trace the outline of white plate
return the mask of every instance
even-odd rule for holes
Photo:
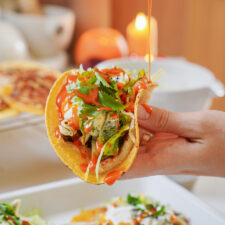
[[[2,194],[0,196],[0,202],[10,202],[19,197],[22,201],[22,205],[21,212],[28,212],[33,209],[39,209],[43,212],[43,217],[57,225],[67,224],[79,209],[96,205],[106,201],[116,196],[126,196],[129,192],[144,193],[155,198],[164,204],[170,204],[173,209],[186,215],[189,220],[190,218],[191,225],[225,225],[225,218],[213,209],[209,207],[183,188],[179,186],[163,176],[154,176],[156,177],[144,178],[118,182],[114,185],[110,187],[105,185],[97,185],[87,184],[77,179],[71,179],[47,184],[8,193]]]

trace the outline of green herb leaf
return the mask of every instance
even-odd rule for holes
[[[116,81],[111,81],[111,85],[113,89],[115,92],[115,97],[120,100],[119,90],[118,89]]]
[[[78,80],[82,80],[83,77],[91,75],[93,72],[94,71],[84,71],[84,72],[78,75]]]
[[[120,125],[119,123],[120,127],[121,127],[127,124],[130,124],[131,120],[131,117],[128,115],[121,113],[119,113],[119,121]]]
[[[87,83],[90,84],[94,84],[97,80],[96,76],[94,75],[93,75],[88,79]]]
[[[110,84],[97,72],[95,72],[95,75],[97,79],[96,84],[100,84],[100,82],[105,86],[111,88]]]
[[[124,109],[125,108],[127,107],[121,104],[117,101],[114,98],[114,97],[102,91],[99,91],[99,96],[98,100],[100,104],[104,105],[105,107],[109,107],[115,111],[120,111]]]
[[[144,70],[140,70],[138,74],[138,77],[129,81],[123,88],[122,90],[125,92],[127,92],[129,88],[133,87],[137,82],[138,81],[142,78],[144,77],[145,73],[145,71]]]
[[[165,211],[166,207],[165,206],[161,206],[161,208],[157,211],[155,213],[151,214],[152,217],[156,217],[162,215]]]
[[[86,95],[88,95],[91,89],[92,91],[93,89],[93,87],[83,86],[77,89],[77,90]]]
[[[133,196],[130,194],[128,194],[127,199],[128,204],[135,206],[136,206],[142,203],[139,197]]]
[[[80,112],[79,117],[82,117],[84,115],[89,115],[96,116],[101,112],[97,111],[97,106],[91,104],[87,104],[83,102],[81,111]]]
[[[104,124],[104,126],[100,134],[100,136],[102,140],[103,144],[110,138],[117,133],[118,129],[117,128],[117,121],[113,120],[107,120]]]
[[[13,207],[7,204],[3,203],[1,204],[0,205],[0,223],[4,221],[9,222],[11,224],[17,225],[21,225],[22,223],[19,217],[17,217],[13,208],[11,208]],[[8,218],[12,218],[14,222],[14,224],[10,219]]]
[[[117,140],[121,137],[123,136],[125,131],[129,130],[129,124],[128,124],[124,126],[114,135],[104,144],[102,151],[103,151],[103,155],[114,154],[115,150],[115,148],[113,148],[117,146],[114,145]]]
[[[72,83],[67,85],[66,88],[68,93],[72,93],[74,89],[75,90],[80,91],[82,93],[86,95],[88,95],[91,89],[92,91],[93,87],[85,86],[85,84],[81,82],[76,82],[78,83]]]

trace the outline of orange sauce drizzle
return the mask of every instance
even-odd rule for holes
[[[148,34],[149,39],[148,44],[148,55],[149,71],[149,81],[151,80],[150,76],[151,66],[151,47],[150,38],[151,26],[151,22],[150,24],[151,20],[151,4],[152,4],[151,0],[148,0],[148,23],[149,27]]]
[[[152,109],[149,105],[145,104],[140,104],[143,106],[147,113],[151,114],[152,113]]]
[[[112,172],[111,172],[105,176],[107,177],[104,178],[104,182],[108,184],[108,185],[112,185],[114,184],[116,180],[118,180],[123,173],[124,173],[124,168],[121,169],[117,170],[116,170]]]

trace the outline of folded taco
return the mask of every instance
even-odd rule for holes
[[[152,91],[156,85],[149,80],[144,70],[140,70],[137,76],[128,73],[118,67],[100,70],[96,68],[85,71],[81,68],[65,72],[55,83],[52,88],[49,95],[46,108],[46,125],[49,138],[52,145],[60,159],[78,176],[82,179],[88,182],[98,184],[103,183],[112,184],[125,172],[129,169],[136,155],[139,145],[139,134],[137,122],[137,104],[148,102]]]

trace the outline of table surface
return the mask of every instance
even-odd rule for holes
[[[207,177],[198,177],[196,181],[192,190],[193,195],[194,194],[209,205],[213,207],[219,211],[224,215],[225,215],[225,178]]]

